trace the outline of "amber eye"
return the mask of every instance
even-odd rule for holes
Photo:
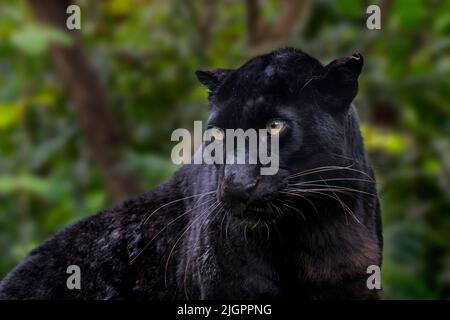
[[[284,122],[280,120],[270,120],[266,126],[267,131],[268,129],[269,134],[273,135],[277,135],[283,130],[285,126],[285,122]]]
[[[223,140],[225,136],[223,130],[217,127],[214,127],[210,128],[212,136],[217,140]]]

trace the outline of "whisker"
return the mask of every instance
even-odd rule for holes
[[[324,171],[336,170],[340,169],[351,168],[352,165],[348,165],[350,166],[341,167],[343,166],[324,166],[307,169],[290,175],[287,178],[304,175],[317,172],[317,171],[326,170]]]
[[[192,257],[194,254],[194,252],[192,252],[187,261],[186,264],[184,272],[184,277],[183,281],[184,287],[184,291],[186,299],[189,300],[189,298],[187,286],[187,273],[189,266],[191,259],[192,261]],[[207,219],[211,216],[215,209],[214,209],[210,211],[207,216],[204,220],[200,227],[200,231],[206,223]],[[197,233],[197,239],[193,247],[193,248],[197,248],[197,246],[201,238]],[[223,205],[220,205],[218,209],[217,214],[219,214],[223,208]]]
[[[261,220],[261,218],[258,218],[258,221],[250,228],[254,229],[258,226]]]
[[[248,244],[247,231],[247,224],[244,224],[244,235],[245,243]]]
[[[349,161],[355,162],[360,164],[363,163],[361,160],[359,160],[343,155],[336,153],[332,152],[334,153],[332,153],[333,155],[346,160],[351,160]]]
[[[344,206],[344,202],[339,198],[335,191],[332,191],[332,192],[336,198],[341,204],[343,206]],[[344,209],[345,220],[346,218],[346,223],[348,226],[348,220],[346,211]],[[325,182],[321,176],[323,182],[329,187],[330,187],[326,181]],[[359,221],[354,214],[353,212],[353,215],[358,222],[359,222]],[[346,204],[345,206],[349,209],[350,209]],[[350,211],[352,212],[351,209]]]
[[[232,219],[228,218],[227,221],[227,223],[225,227],[225,242],[230,250],[236,257],[241,258],[233,249],[230,243],[229,238],[228,232],[230,221]],[[227,215],[230,216],[231,212],[231,211],[229,208],[227,211]]]
[[[199,196],[203,196],[211,194],[216,192],[216,190],[215,190],[204,193],[202,193],[189,196],[171,201],[159,207],[151,213],[150,214],[148,217],[146,217],[142,223],[142,225],[146,223],[156,212],[165,207],[178,202]]]
[[[269,201],[268,204],[274,208],[275,208],[276,212],[276,214],[279,218],[280,217],[282,216],[282,212],[280,212],[280,210],[276,204],[271,201]],[[274,213],[275,215],[275,212]]]
[[[177,221],[184,216],[185,216],[192,211],[197,208],[214,200],[214,198],[212,199],[207,200],[199,205],[192,208],[186,211],[182,214],[177,217],[170,222],[155,235],[139,252],[130,262],[130,264],[133,264],[138,257],[143,253],[158,236],[171,225]]]
[[[264,222],[265,226],[267,230],[267,236],[266,241],[269,241],[270,239],[270,229],[267,222]]]
[[[313,191],[310,189],[308,189],[307,192],[311,192],[312,193],[321,195],[329,197],[339,202],[341,205],[344,211],[349,210],[346,212],[349,212],[352,217],[359,223],[361,224],[361,223],[350,208],[341,200],[340,199],[326,193],[322,192],[321,191],[330,191],[330,189],[318,189],[319,191]],[[303,191],[305,191],[304,189]]]
[[[226,217],[228,213],[228,210],[224,211],[224,212],[220,225],[220,238],[222,242],[223,240],[223,224]]]
[[[307,221],[305,216],[304,216],[303,212],[296,208],[286,204],[282,204],[285,206],[295,210],[299,212],[303,218],[305,222]]]
[[[302,185],[307,187],[311,186],[315,188],[301,189],[293,189],[295,190],[306,191],[311,190],[315,190],[324,191],[328,190],[332,191],[331,189],[332,187],[334,191],[347,191],[352,192],[359,193],[372,196],[377,198],[377,195],[372,193],[357,189],[352,188],[326,184],[326,185],[331,188],[317,188],[315,187],[324,187],[325,185],[323,184],[304,183],[300,185]]]
[[[315,192],[336,192],[344,194],[349,196],[353,198],[355,198],[353,194],[352,194],[348,191],[342,190],[335,188],[334,189],[328,188],[313,188],[315,189],[309,188],[311,189],[286,189],[286,190],[305,195],[308,195],[309,193],[313,194]],[[302,196],[300,195],[299,195],[297,196]]]
[[[327,178],[329,179],[311,180],[305,181],[292,184],[293,185],[297,185],[303,183],[310,183],[325,181],[358,181],[370,183],[377,183],[373,180],[364,179],[354,178]]]
[[[178,238],[172,248],[167,259],[165,267],[165,272],[164,279],[166,288],[167,286],[167,273],[170,260],[171,257],[177,245],[181,240],[182,238],[186,233],[199,219],[203,217],[204,212],[206,212],[212,208],[214,206],[213,210],[212,211],[216,209],[220,204],[217,200],[214,203],[195,218],[185,229]]]
[[[287,179],[291,179],[295,177],[298,177],[317,173],[330,171],[337,170],[347,170],[355,172],[362,174],[368,178],[372,181],[374,181],[374,180],[370,175],[363,171],[356,169],[352,168],[352,165],[348,166],[344,166],[346,167],[338,166],[324,166],[305,170],[288,176]]]
[[[319,216],[319,212],[318,212],[317,208],[312,201],[305,196],[304,195],[296,194],[298,196],[307,201],[314,209],[317,215]],[[280,192],[283,193],[287,193],[285,192]]]

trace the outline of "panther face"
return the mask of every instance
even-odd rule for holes
[[[290,193],[294,193],[294,185],[306,180],[318,182],[319,179],[352,175],[355,172],[344,172],[322,171],[319,175],[314,172],[314,168],[329,166],[343,166],[348,164],[344,157],[335,156],[345,154],[350,142],[345,140],[345,131],[351,103],[356,95],[358,85],[357,80],[363,65],[362,55],[357,54],[336,60],[325,66],[312,57],[299,50],[288,48],[284,48],[252,59],[236,70],[220,69],[204,71],[197,71],[198,80],[209,89],[210,114],[208,125],[223,131],[227,129],[268,129],[269,140],[276,136],[279,141],[279,171],[274,175],[261,175],[261,163],[251,164],[218,164],[218,197],[236,216],[244,218],[273,219],[287,210],[276,210],[292,207],[289,203],[282,200]],[[318,189],[317,183],[302,186],[305,189]],[[309,175],[307,170],[313,170]]]

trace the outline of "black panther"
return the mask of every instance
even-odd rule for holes
[[[210,116],[207,125],[221,129],[265,128],[279,139],[279,171],[274,175],[260,175],[261,164],[220,164],[184,165],[165,183],[109,210],[102,211],[67,228],[31,252],[28,257],[0,282],[0,299],[287,299],[378,299],[382,290],[369,290],[366,283],[368,265],[381,266],[383,245],[379,204],[373,171],[365,152],[357,114],[352,102],[358,92],[358,77],[363,67],[363,56],[358,54],[336,60],[324,66],[316,59],[297,49],[285,48],[251,59],[238,69],[217,69],[197,72],[198,79],[209,91]],[[66,282],[70,264],[79,266],[81,273],[81,289],[68,289]]]

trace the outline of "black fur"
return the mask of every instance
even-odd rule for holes
[[[280,298],[333,299],[357,299],[378,298],[379,293],[366,287],[368,265],[382,265],[382,240],[379,205],[371,167],[365,153],[355,109],[351,104],[357,92],[357,79],[362,67],[362,56],[358,54],[335,61],[324,67],[317,60],[298,50],[287,48],[254,58],[237,70],[214,70],[197,72],[198,79],[210,90],[211,115],[208,123],[224,128],[263,128],[270,119],[281,119],[287,123],[280,137],[280,171],[274,176],[258,176],[258,165],[185,165],[166,183],[115,208],[101,212],[69,227],[31,252],[27,258],[0,282],[0,299],[7,299],[235,299]],[[81,269],[81,289],[68,290],[66,286],[68,265],[78,265]],[[308,193],[298,193],[298,186]]]

